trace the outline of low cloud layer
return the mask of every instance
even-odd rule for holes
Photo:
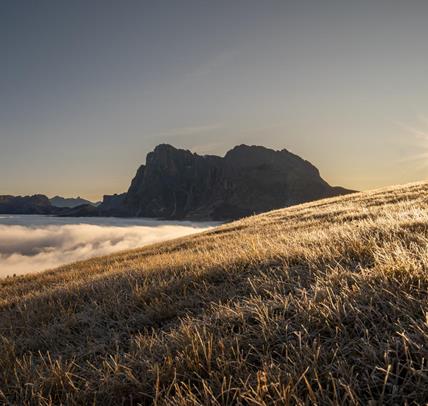
[[[134,225],[126,224],[126,221],[111,225],[103,224],[36,224],[25,225],[15,224],[0,224],[0,277],[16,274],[22,274],[50,269],[69,263],[119,251],[135,248],[152,243],[183,236],[208,229],[212,225],[197,223],[169,223],[146,220],[140,224]]]

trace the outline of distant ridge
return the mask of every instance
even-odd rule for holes
[[[50,199],[49,199],[52,205],[56,207],[66,208],[72,208],[83,205],[88,205],[97,206],[102,202],[97,202],[95,203],[85,199],[81,198],[80,196],[76,198],[65,198],[60,196],[56,196]]]
[[[0,214],[52,214],[55,210],[52,206],[48,198],[44,195],[22,196],[0,195]]]
[[[81,207],[83,216],[93,215],[98,216],[98,212],[96,206],[100,203],[93,203],[81,198],[73,199],[67,199],[56,196],[55,198],[49,199],[46,195],[36,194],[38,195],[24,196],[0,195],[0,214],[11,214],[56,215],[68,215],[72,210],[74,214]]]

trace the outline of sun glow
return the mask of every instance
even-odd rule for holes
[[[419,117],[419,121],[423,127],[422,128],[418,128],[401,123],[398,123],[401,128],[405,131],[406,135],[412,136],[406,139],[406,144],[412,147],[418,151],[405,157],[400,160],[400,163],[409,162],[415,165],[420,169],[428,168],[428,120],[424,117]]]

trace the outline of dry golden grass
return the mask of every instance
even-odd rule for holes
[[[120,254],[67,266],[54,271],[0,281],[0,402],[23,405],[82,404],[178,404],[185,405],[274,404],[426,404],[428,396],[428,183],[420,183],[309,203],[248,218],[222,226],[209,232]]]

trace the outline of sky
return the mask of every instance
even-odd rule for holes
[[[132,178],[148,152],[161,142],[203,154],[222,154],[235,145],[245,143],[290,150],[315,164],[329,183],[362,190],[425,179],[428,173],[428,2],[424,0],[297,1],[263,0],[170,1],[118,0],[1,0],[0,8],[0,194],[26,195],[40,193],[49,195],[80,196],[95,200],[106,194],[126,191]]]

